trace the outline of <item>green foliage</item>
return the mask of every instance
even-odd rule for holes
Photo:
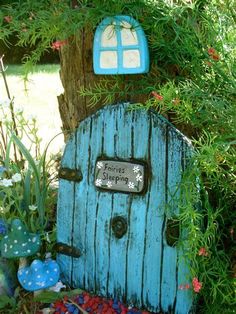
[[[236,55],[235,42],[236,2],[228,0],[165,1],[161,0],[110,0],[78,1],[78,8],[72,8],[69,1],[59,1],[55,0],[39,1],[27,1],[9,2],[2,9],[0,16],[1,31],[0,39],[7,43],[12,34],[17,34],[19,46],[36,45],[35,51],[24,59],[26,70],[30,70],[45,50],[50,50],[54,40],[69,41],[85,27],[92,29],[105,17],[120,14],[130,15],[139,20],[145,31],[149,43],[151,59],[151,70],[149,74],[140,76],[138,81],[131,76],[107,77],[92,89],[84,89],[79,91],[81,95],[90,97],[93,106],[102,98],[108,103],[118,99],[126,101],[129,94],[149,96],[146,104],[137,104],[148,109],[153,108],[170,119],[175,125],[183,130],[192,140],[195,152],[189,167],[185,173],[180,188],[180,223],[186,232],[182,236],[189,249],[185,254],[191,262],[192,277],[197,277],[202,284],[202,288],[199,293],[201,306],[197,313],[234,313],[236,285],[235,280],[235,251],[236,217],[235,210],[236,178],[235,174],[236,114],[235,106],[236,94],[236,64],[235,59]],[[32,173],[36,174],[35,169],[31,167]]]
[[[84,291],[80,289],[74,289],[74,290],[58,292],[52,291],[45,291],[34,297],[34,299],[37,303],[38,302],[52,303],[63,298],[64,297],[72,297],[80,294]]]
[[[3,309],[7,307],[5,306],[11,305],[9,306],[13,306],[11,307],[15,306],[15,298],[6,296],[4,295],[5,296],[1,296],[0,301],[0,309]]]
[[[54,162],[53,158],[46,158],[48,146],[41,154],[40,144],[41,140],[38,136],[36,122],[35,118],[26,119],[22,110],[14,111],[13,101],[7,101],[0,104],[1,116],[0,143],[0,163],[4,170],[1,175],[0,186],[0,216],[5,219],[8,223],[15,217],[20,218],[28,227],[33,232],[40,232],[42,237],[46,237],[45,233],[48,228],[49,221],[54,217],[54,206],[56,194],[52,186],[55,176]]]

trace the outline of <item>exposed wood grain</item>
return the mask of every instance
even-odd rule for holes
[[[117,239],[112,233],[110,240],[110,258],[109,273],[108,290],[110,295],[114,297],[121,298],[125,298],[126,294],[126,283],[127,285],[126,269],[127,249],[129,233],[130,231],[128,226],[127,234],[120,239]],[[116,157],[123,159],[131,158],[131,143],[132,121],[132,115],[128,112],[126,112],[122,106],[118,106],[116,110],[116,123],[115,127],[116,133],[116,140],[114,148]],[[113,208],[112,217],[117,216],[122,216],[129,221],[130,211],[130,203],[133,195],[121,193],[114,193],[113,198]],[[112,157],[111,153],[109,157]]]
[[[181,177],[182,163],[182,141],[177,135],[172,128],[168,127],[167,138],[167,165],[166,182],[167,196],[166,203],[165,224],[167,221],[167,219],[177,216],[178,212],[177,203],[178,197],[177,199],[178,188],[180,183]],[[177,251],[176,247],[171,247],[167,244],[165,236],[163,236],[163,260],[162,273],[161,296],[161,303],[163,311],[167,311],[175,306],[177,289],[178,289],[176,280],[177,278]],[[166,232],[166,227],[164,230],[164,235]]]
[[[166,230],[165,226],[168,218],[178,215],[177,203],[178,197],[178,187],[185,164],[186,157],[190,150],[184,137],[164,119],[155,113],[139,110],[131,111],[129,104],[120,104],[106,107],[90,117],[82,121],[74,137],[67,146],[63,159],[63,166],[75,166],[81,169],[83,177],[82,181],[78,183],[65,182],[61,179],[58,203],[58,240],[75,246],[82,250],[83,254],[81,258],[58,257],[65,278],[71,285],[95,292],[100,295],[115,297],[155,312],[162,311],[167,312],[171,310],[175,313],[186,314],[190,311],[192,300],[191,294],[178,290],[178,286],[186,279],[189,273],[188,265],[182,259],[184,252],[174,247],[167,246],[165,234]],[[117,158],[121,160],[142,160],[148,164],[148,189],[143,195],[98,190],[94,184],[94,177],[96,161],[100,158]],[[116,216],[121,216],[128,221],[128,232],[120,239],[116,238],[111,228],[111,219]],[[65,220],[71,225],[65,230]]]
[[[58,199],[57,216],[57,241],[69,245],[73,245],[73,219],[75,199],[75,183],[67,180],[61,179],[59,185]],[[75,168],[75,159],[77,146],[76,139],[73,135],[68,142],[66,146],[62,162],[62,167]],[[72,262],[71,257],[62,254],[58,254],[57,258],[58,262],[61,266],[61,278],[67,283],[71,286]]]
[[[97,290],[94,285],[95,283],[95,272],[100,271],[96,267],[96,249],[97,251],[95,240],[97,224],[97,208],[99,203],[100,193],[96,188],[94,184],[94,176],[95,168],[97,157],[101,155],[102,151],[102,144],[103,140],[102,135],[102,130],[101,126],[103,125],[102,121],[102,115],[98,114],[95,119],[92,119],[91,126],[91,133],[89,151],[90,152],[88,168],[88,183],[87,188],[88,194],[87,194],[86,217],[85,247],[86,252],[85,255],[85,289],[92,291]],[[102,228],[104,226],[97,226]]]
[[[149,309],[155,312],[160,311],[161,285],[162,255],[162,241],[163,221],[165,205],[165,198],[166,188],[165,184],[166,166],[166,125],[154,115],[151,115],[151,125],[150,148],[150,167],[151,167],[150,194],[149,205],[147,215],[146,237],[145,239],[146,243],[145,250],[144,259],[143,290],[143,303],[147,305]]]
[[[89,156],[89,152],[90,138],[91,136],[90,131],[91,119],[87,119],[84,123],[80,125],[76,133],[77,139],[77,151],[76,166],[80,167],[83,179],[79,184],[76,184],[75,197],[75,211],[73,225],[74,232],[73,245],[81,249],[83,255],[79,258],[73,259],[73,267],[72,286],[84,286],[85,276],[86,245],[85,244],[86,232],[87,224],[86,217],[87,195],[88,192],[87,185],[89,173],[88,174]]]
[[[95,241],[96,245],[96,281],[95,283],[97,292],[103,295],[107,295],[107,285],[109,274],[109,270],[110,256],[113,252],[110,252],[110,236],[111,238],[110,220],[112,216],[113,206],[113,194],[111,193],[101,192],[99,202],[97,205],[96,228],[96,237]],[[116,134],[115,123],[115,111],[108,110],[103,112],[102,119],[97,121],[98,123],[98,128],[100,128],[103,139],[103,149],[102,154],[110,156],[114,156],[115,134]]]
[[[129,227],[130,227],[129,244],[127,252],[128,256],[127,265],[128,269],[127,274],[128,274],[127,281],[127,298],[139,306],[141,306],[142,298],[142,285],[143,261],[146,227],[146,220],[147,210],[149,203],[149,191],[142,196],[134,195],[131,205]],[[136,112],[132,112],[133,116],[133,127],[132,131],[133,139],[133,158],[139,160],[143,160],[147,162],[149,158],[149,135],[150,117],[143,112],[134,111]]]
[[[177,286],[179,287],[183,285],[189,284],[191,287],[191,282],[192,280],[190,270],[190,262],[186,257],[186,252],[188,249],[184,241],[181,241],[182,245],[179,247],[178,254],[178,271]],[[175,313],[180,314],[189,313],[191,309],[192,305],[193,295],[193,291],[190,289],[182,290],[178,289],[177,291],[176,302]],[[182,159],[182,172],[187,167],[188,161],[192,153],[192,148],[188,142],[184,141],[183,140]],[[186,231],[184,229],[181,239],[187,237]]]

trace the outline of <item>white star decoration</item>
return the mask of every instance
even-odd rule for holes
[[[136,176],[136,181],[142,182],[143,177],[139,174]]]
[[[129,182],[128,185],[128,186],[130,189],[134,189],[134,183],[133,182]]]
[[[97,179],[95,182],[95,185],[100,187],[102,184],[102,180],[101,179]]]

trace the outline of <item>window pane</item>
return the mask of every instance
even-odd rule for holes
[[[139,68],[141,64],[140,63],[140,54],[139,50],[124,50],[123,53],[123,67],[126,68]]]
[[[104,47],[116,47],[117,45],[117,38],[115,30],[115,25],[110,25],[106,27],[102,34],[101,41],[101,46]]]
[[[101,51],[100,56],[100,68],[107,69],[113,68],[117,68],[118,64],[118,60],[117,53],[116,51]]]
[[[136,31],[133,29],[132,28],[131,24],[128,23],[124,21],[121,24],[121,38],[122,44],[123,46],[132,45],[136,45],[138,44],[138,40]]]

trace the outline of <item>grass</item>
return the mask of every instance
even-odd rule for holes
[[[60,68],[59,64],[39,64],[34,67],[34,70],[32,74],[41,73],[52,74],[56,74],[59,72],[59,68]],[[10,76],[23,76],[24,74],[24,70],[22,65],[19,65],[13,64],[6,67],[7,69],[6,73]]]
[[[22,65],[13,65],[5,66],[6,68],[5,74],[10,92],[11,98],[14,98],[14,108],[16,109],[23,108],[26,117],[32,115],[36,117],[39,130],[39,135],[42,139],[42,148],[57,134],[61,133],[61,121],[58,108],[57,96],[64,92],[62,87],[59,75],[59,65],[55,64],[47,64],[45,65],[39,65],[35,66],[34,72],[30,74],[26,86],[23,78],[24,70]],[[64,144],[63,138],[62,134],[54,140],[50,146],[50,152],[56,153]],[[7,99],[7,95],[5,85],[2,77],[0,77],[0,99]]]

